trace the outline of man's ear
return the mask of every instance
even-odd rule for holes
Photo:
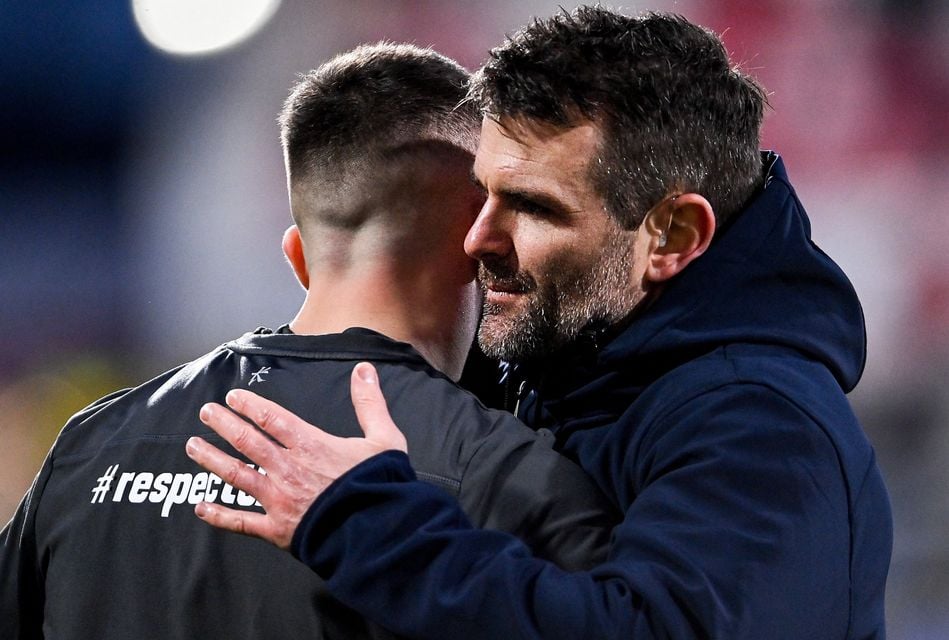
[[[283,236],[282,245],[283,251],[291,266],[298,280],[304,289],[308,289],[309,283],[309,275],[300,232],[296,225],[292,225],[285,232]]]
[[[676,275],[707,250],[715,233],[716,223],[713,210],[707,199],[697,193],[685,193],[663,201],[648,214],[642,226],[649,237],[648,249],[649,253],[645,276],[647,280],[656,283],[664,282]]]

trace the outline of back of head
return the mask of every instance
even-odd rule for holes
[[[522,118],[568,127],[587,119],[598,124],[602,135],[599,157],[591,160],[591,175],[611,214],[628,229],[637,228],[650,208],[669,193],[696,192],[708,198],[720,223],[740,208],[761,182],[759,131],[766,99],[759,85],[732,66],[720,39],[714,34],[675,15],[650,13],[631,18],[600,7],[581,7],[570,13],[564,12],[544,20],[537,20],[492,51],[488,63],[473,77],[471,94],[488,116]]]
[[[477,142],[481,119],[476,107],[465,101],[469,76],[457,63],[431,50],[403,44],[381,43],[362,46],[336,57],[302,77],[287,100],[279,119],[294,220],[301,230],[308,251],[322,251],[319,231],[329,231],[337,246],[340,234],[352,235],[370,228],[384,234],[417,225],[416,213],[426,210],[426,198],[439,183],[438,172],[456,164],[466,174]]]

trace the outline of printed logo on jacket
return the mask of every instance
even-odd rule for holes
[[[112,464],[98,477],[92,491],[91,504],[122,503],[160,505],[160,517],[167,517],[175,506],[186,504],[194,505],[204,501],[240,507],[262,506],[254,497],[242,491],[238,491],[215,474],[207,472],[193,473],[183,473],[136,471],[119,472],[120,464]],[[249,465],[265,476],[267,471],[254,465]]]

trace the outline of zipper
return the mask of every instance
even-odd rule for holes
[[[520,418],[519,411],[520,406],[524,393],[527,384],[527,380],[523,379],[520,383],[517,390],[516,395],[516,400],[513,413],[514,413],[515,417]]]

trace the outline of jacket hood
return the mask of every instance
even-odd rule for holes
[[[845,392],[849,392],[861,377],[866,357],[866,336],[863,311],[852,285],[840,268],[812,242],[809,220],[788,179],[783,162],[775,153],[764,153],[766,179],[763,188],[723,230],[705,253],[668,284],[657,300],[599,353],[598,365],[609,367],[619,362],[654,361],[660,354],[670,367],[720,346],[737,343],[786,346],[826,365]]]
[[[592,414],[623,410],[629,399],[665,373],[714,350],[731,345],[764,345],[795,352],[828,368],[844,392],[852,390],[861,377],[865,362],[866,338],[863,312],[853,287],[840,268],[811,241],[809,219],[789,182],[783,162],[775,153],[764,152],[765,184],[740,213],[723,227],[707,251],[667,284],[653,303],[610,338],[601,333],[587,333],[563,351],[541,360],[508,367],[504,377],[510,389],[517,378],[530,380],[528,397],[517,396],[520,416],[537,425],[547,411],[585,421]]]

